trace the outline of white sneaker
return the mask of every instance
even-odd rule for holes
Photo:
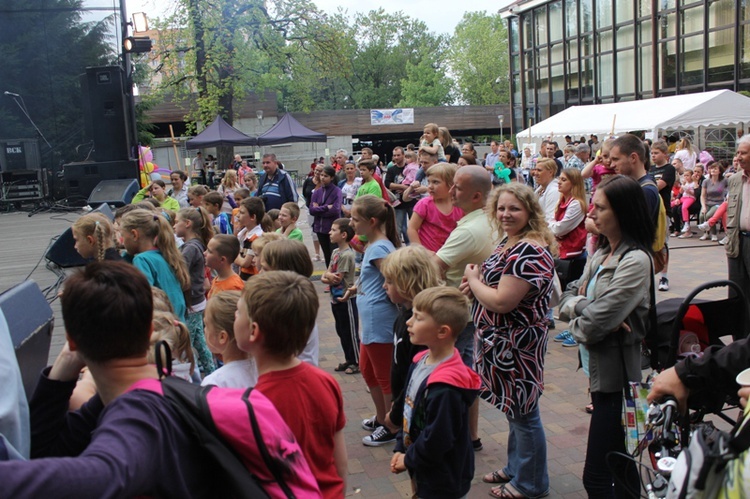
[[[704,241],[708,239],[709,237],[709,236],[708,232],[704,232],[704,233],[699,239],[700,241]]]
[[[683,226],[681,230],[682,233],[686,233],[690,231],[690,225],[687,221]]]
[[[719,241],[719,244],[722,245],[726,245],[728,241],[728,237],[725,236],[722,240]]]
[[[710,225],[708,221],[696,225],[699,230],[706,231],[710,228]]]
[[[712,242],[716,242],[718,241],[718,237],[715,235],[711,235],[711,240]]]
[[[661,278],[658,285],[658,290],[661,291],[668,291],[669,289],[669,283],[667,278],[665,277],[661,277]]]

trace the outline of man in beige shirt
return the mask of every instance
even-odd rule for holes
[[[727,208],[727,225],[726,229],[727,237],[726,249],[728,265],[728,278],[740,286],[745,294],[746,298],[750,297],[750,136],[744,136],[738,141],[736,155],[740,170],[729,178],[728,183]]]

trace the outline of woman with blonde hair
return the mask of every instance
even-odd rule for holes
[[[692,171],[695,166],[698,156],[692,145],[692,143],[689,137],[685,136],[677,144],[675,150],[674,158],[681,160],[684,169]]]
[[[566,272],[559,276],[564,290],[567,283],[580,277],[586,261],[586,254],[585,249],[587,234],[584,224],[587,206],[585,188],[581,171],[576,168],[565,168],[558,179],[559,200],[555,212],[554,221],[549,223],[549,227],[556,239],[559,247],[559,258],[566,261]]]
[[[220,211],[231,214],[236,205],[233,196],[234,192],[243,187],[239,184],[237,171],[233,169],[228,169],[221,181],[221,183],[217,190],[224,198],[224,202]]]
[[[546,317],[553,285],[554,265],[552,252],[556,253],[557,244],[536,196],[530,187],[517,182],[498,186],[488,201],[488,215],[501,240],[494,252],[482,265],[468,264],[460,289],[473,299],[472,315],[476,330],[475,366],[482,379],[480,396],[505,413],[509,426],[507,466],[482,477],[485,482],[499,484],[489,492],[494,497],[542,497],[548,493],[549,485],[546,458],[546,439],[539,412],[539,399],[543,390],[543,372],[548,333]]]
[[[559,198],[558,181],[556,177],[557,169],[557,164],[554,159],[548,158],[544,158],[538,160],[532,171],[533,176],[537,187],[534,192],[537,194],[542,209],[547,222],[553,222],[556,208]]]

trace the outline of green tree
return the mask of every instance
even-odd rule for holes
[[[407,63],[406,70],[406,77],[401,84],[401,99],[398,104],[399,107],[424,107],[448,105],[452,100],[452,82],[446,77],[443,65],[429,54],[425,54],[417,64]]]
[[[509,102],[510,82],[509,84],[508,38],[505,23],[498,14],[489,15],[484,12],[466,12],[456,28],[450,42],[449,58],[451,72],[455,77],[457,101],[471,105],[490,105]]]
[[[21,94],[28,113],[53,147],[51,152],[40,139],[45,168],[63,161],[81,160],[83,156],[76,153],[77,146],[86,142],[81,90],[79,77],[87,66],[109,65],[117,59],[107,38],[114,25],[111,15],[101,22],[82,22],[82,0],[49,0],[43,3],[43,7],[20,0],[0,0],[0,51],[3,55],[3,67],[0,76],[0,89]],[[0,96],[0,138],[26,138],[39,136],[12,98]],[[81,155],[86,148],[80,148]]]

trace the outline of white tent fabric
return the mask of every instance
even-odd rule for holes
[[[601,138],[630,131],[644,130],[656,134],[663,130],[694,129],[701,127],[731,126],[750,121],[750,98],[728,90],[720,90],[708,92],[616,103],[571,107],[517,134],[518,142],[533,141],[550,137],[561,137],[568,135],[575,137],[597,134]]]

